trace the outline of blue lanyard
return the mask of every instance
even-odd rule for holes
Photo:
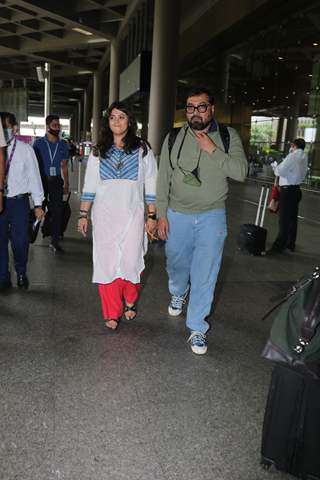
[[[57,144],[53,155],[52,156],[52,152],[49,144],[47,140],[45,140],[45,141],[47,145],[48,150],[51,161],[51,166],[53,166],[55,157],[56,157],[57,151],[59,145],[59,141],[57,141]]]

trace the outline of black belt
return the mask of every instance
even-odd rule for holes
[[[12,200],[25,198],[30,196],[29,195],[28,193],[22,193],[24,194],[20,194],[15,196],[10,197],[6,197],[6,198]]]

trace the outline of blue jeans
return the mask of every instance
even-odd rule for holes
[[[180,213],[168,208],[169,235],[166,244],[167,270],[169,278],[169,290],[172,295],[182,296],[190,284],[190,290],[186,325],[191,330],[206,333],[210,325],[204,320],[210,313],[217,278],[220,268],[225,239],[227,235],[226,216],[224,209],[216,209],[201,213],[191,214]]]

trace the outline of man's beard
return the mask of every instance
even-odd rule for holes
[[[194,130],[201,131],[205,129],[211,124],[212,120],[213,119],[208,120],[207,122],[203,122],[199,117],[192,117],[188,123],[190,127]]]

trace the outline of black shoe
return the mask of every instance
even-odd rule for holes
[[[49,246],[49,247],[53,252],[53,253],[57,254],[56,253],[60,254],[58,253],[64,253],[64,251],[62,247],[57,243],[51,243]]]
[[[1,282],[0,283],[0,292],[3,292],[12,288],[12,284],[10,280],[9,281]]]
[[[28,289],[29,285],[29,281],[26,275],[17,275],[17,286],[20,288]]]

